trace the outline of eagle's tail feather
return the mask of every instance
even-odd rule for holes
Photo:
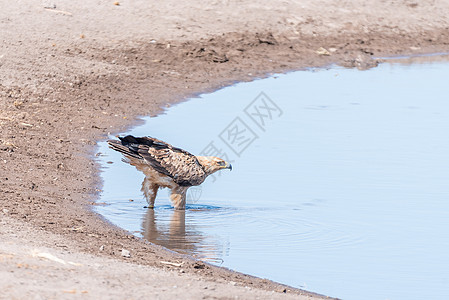
[[[141,159],[142,158],[139,154],[135,152],[126,145],[123,145],[121,141],[115,140],[108,140],[107,142],[110,148],[119,152],[120,152],[125,155],[128,156]]]

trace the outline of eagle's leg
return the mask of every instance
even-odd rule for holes
[[[142,186],[141,191],[143,192],[146,199],[148,203],[148,207],[150,208],[154,208],[154,205],[157,194],[159,187],[158,185],[153,183],[146,177],[145,177],[142,183]]]
[[[173,204],[174,208],[179,210],[183,210],[185,209],[186,201],[186,196],[187,188],[183,187],[176,187],[171,190],[170,198]]]

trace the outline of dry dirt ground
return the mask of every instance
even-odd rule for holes
[[[449,2],[434,0],[411,1],[355,0],[340,1],[334,0],[305,1],[275,0],[263,5],[256,1],[150,1],[146,0],[102,1],[1,1],[0,7],[0,298],[36,299],[84,297],[101,298],[254,298],[278,298],[301,297],[314,299],[320,296],[202,263],[141,240],[118,228],[112,226],[90,210],[102,187],[94,155],[96,142],[139,122],[138,116],[157,114],[170,105],[200,92],[209,91],[240,81],[310,66],[320,66],[336,63],[349,67],[368,68],[377,64],[371,57],[449,51]],[[122,248],[130,251],[130,257],[122,257]]]

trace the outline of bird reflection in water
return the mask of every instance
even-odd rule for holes
[[[222,250],[223,246],[220,242],[210,237],[204,236],[201,232],[197,230],[195,225],[191,224],[191,219],[186,226],[186,214],[198,212],[197,210],[166,210],[148,209],[142,224],[142,233],[144,238],[149,241],[167,248],[174,251],[190,255],[207,262],[221,264],[224,251]]]

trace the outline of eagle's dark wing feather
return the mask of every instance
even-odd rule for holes
[[[129,135],[125,137],[119,137],[120,141],[114,140],[108,140],[110,147],[130,157],[142,159],[157,171],[172,178],[174,182],[182,186],[189,186],[201,184],[204,180],[206,176],[205,171],[194,155],[182,149],[174,147],[160,140],[150,137],[134,137]]]

